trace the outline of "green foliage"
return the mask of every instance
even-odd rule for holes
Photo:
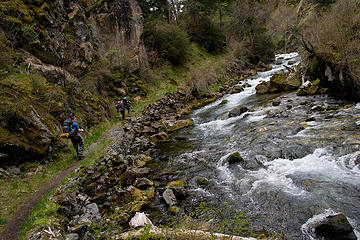
[[[352,76],[352,77],[358,86],[360,82],[360,68],[358,63],[360,56],[360,44],[358,40],[360,37],[360,32],[355,29],[360,29],[360,1],[356,0],[344,0],[340,1],[336,1],[330,10],[323,13],[322,16],[313,16],[307,23],[303,35],[305,40],[312,49],[316,56],[336,66]],[[314,62],[311,62],[309,67],[311,71],[313,68]]]
[[[244,55],[247,61],[253,64],[257,64],[261,61],[266,62],[273,60],[275,52],[275,47],[270,37],[266,34],[265,29],[263,29],[258,32],[257,32],[245,39],[244,43],[245,43]]]
[[[144,42],[148,49],[155,50],[162,59],[170,61],[172,64],[177,65],[183,64],[187,61],[189,53],[190,47],[190,42],[186,33],[182,29],[175,25],[170,24],[157,20],[153,20],[145,24],[143,36]]]
[[[202,17],[198,23],[190,23],[189,28],[189,32],[191,40],[195,42],[207,50],[209,53],[216,54],[223,52],[224,48],[226,44],[226,39],[225,35],[221,29],[217,26],[207,17]]]

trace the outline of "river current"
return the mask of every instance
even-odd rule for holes
[[[191,194],[188,201],[193,203],[205,201],[220,205],[227,201],[235,212],[245,211],[251,213],[251,225],[256,230],[264,229],[269,232],[277,231],[287,239],[316,239],[311,233],[311,223],[332,213],[343,213],[352,225],[358,238],[360,229],[360,172],[359,168],[360,158],[360,104],[336,100],[326,96],[313,96],[301,97],[292,92],[277,94],[256,95],[255,86],[263,81],[269,81],[272,75],[286,70],[285,65],[291,67],[298,64],[300,60],[297,53],[277,55],[271,71],[261,72],[242,81],[249,83],[241,93],[227,95],[215,102],[193,112],[189,117],[194,120],[194,127],[180,131],[171,142],[163,144],[159,149],[162,161],[158,167],[159,174],[166,172],[169,180],[184,180],[187,184],[187,189]],[[237,117],[228,118],[227,113],[238,106],[245,106],[250,110]],[[226,159],[233,152],[239,152],[245,161],[237,164],[229,164]],[[204,185],[199,184],[199,177],[209,181]],[[227,104],[220,104],[223,100],[227,100]]]

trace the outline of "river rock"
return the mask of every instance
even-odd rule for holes
[[[227,103],[229,101],[225,99],[221,101],[220,104],[221,105],[223,105]]]
[[[167,123],[167,132],[173,132],[184,128],[189,127],[194,125],[194,123],[192,119],[187,119],[185,120],[180,120],[173,122],[165,122],[166,125]]]
[[[278,74],[274,74],[268,82],[263,82],[256,86],[256,93],[259,94],[269,93],[282,92],[292,90],[296,90],[301,84],[301,80],[296,77],[294,73],[289,75],[289,73],[282,72]]]
[[[348,221],[345,215],[343,214],[336,214],[338,215],[334,215],[328,216],[321,222],[315,228],[315,234],[324,240],[356,240],[357,238],[355,234],[354,233],[353,228]]]
[[[281,103],[281,101],[277,99],[275,100],[273,100],[272,105],[275,106],[279,106]]]
[[[196,179],[195,180],[197,184],[201,186],[206,186],[207,184],[208,186],[209,180],[203,177],[199,176],[198,176],[194,178]]]
[[[228,117],[230,118],[239,116],[244,113],[248,111],[249,109],[245,106],[239,106],[229,112]]]
[[[234,87],[230,92],[232,94],[239,93],[243,91],[244,90],[243,86],[238,85]]]
[[[301,96],[312,95],[317,94],[320,89],[320,79],[316,79],[314,82],[308,81],[301,85],[296,94],[299,96]]]
[[[229,156],[228,156],[227,160],[229,163],[230,164],[235,164],[243,162],[244,160],[241,156],[239,152],[236,152],[234,153]]]
[[[176,204],[177,202],[177,200],[172,190],[171,189],[167,188],[164,192],[162,196],[165,201],[170,207]]]

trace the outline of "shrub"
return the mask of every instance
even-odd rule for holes
[[[157,52],[160,58],[170,61],[173,65],[179,65],[183,64],[187,61],[189,53],[190,47],[190,42],[187,35],[185,31],[184,31],[176,25],[168,24],[159,20],[154,20],[145,24],[144,28],[143,39],[146,46],[149,50],[152,50]]]
[[[203,18],[200,18],[199,23],[191,23],[189,26],[189,30],[191,38],[191,40],[195,42],[201,46],[205,49],[210,53],[215,54],[223,52],[224,48],[226,44],[226,38],[222,30],[212,22],[209,18],[205,17],[201,17]]]
[[[342,1],[337,1],[333,6],[331,10],[322,16],[316,16],[309,20],[303,35],[306,41],[311,44],[313,53],[314,51],[318,57],[338,66],[342,69],[349,69],[350,73],[355,80],[360,83],[360,33],[360,0],[344,0]]]

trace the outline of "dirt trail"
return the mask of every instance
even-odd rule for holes
[[[51,190],[59,185],[61,181],[65,178],[85,160],[75,162],[66,169],[58,173],[50,180],[43,186],[42,186],[34,196],[18,210],[15,212],[11,218],[6,224],[2,233],[1,232],[0,240],[15,240],[20,232],[25,222],[25,220],[29,215],[33,209],[42,198]],[[85,158],[92,152],[96,150],[97,143],[93,143],[84,153]],[[101,139],[111,137],[111,131],[119,127],[119,125],[115,125],[106,132]]]

